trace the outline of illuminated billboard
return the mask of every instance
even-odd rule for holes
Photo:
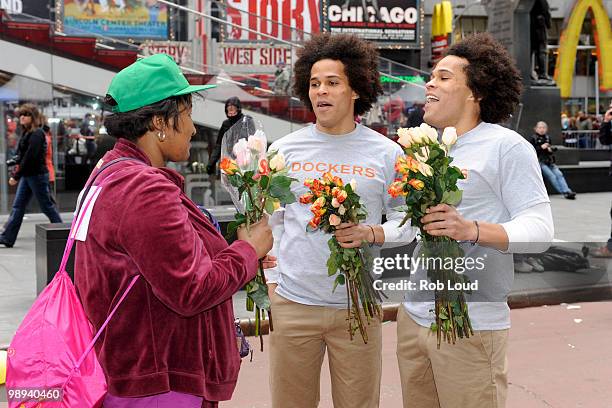
[[[166,6],[158,3],[154,0],[122,1],[100,0],[96,2],[89,0],[64,0],[62,9],[63,23],[63,32],[70,35],[81,36],[91,36],[97,34],[112,37],[119,37],[139,39],[168,39],[168,14]]]

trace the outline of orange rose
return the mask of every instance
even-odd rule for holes
[[[397,173],[404,174],[408,173],[410,169],[407,165],[406,161],[406,157],[399,157],[396,162],[395,165],[395,170]]]
[[[416,179],[412,179],[408,181],[408,184],[411,185],[414,189],[418,190],[422,190],[424,187],[424,182],[420,180]]]
[[[408,194],[404,190],[405,183],[401,181],[397,180],[390,185],[388,192],[393,198],[396,198],[400,196],[405,196]]]
[[[329,184],[333,182],[334,180],[334,176],[329,172],[325,172],[322,177],[322,180],[324,184]]]
[[[409,156],[404,156],[398,158],[395,165],[395,169],[398,173],[405,174],[409,173],[410,171],[414,172],[418,171],[419,167],[419,163],[413,157]]]
[[[320,224],[321,218],[316,216],[314,218],[309,221],[308,225],[314,229],[318,228],[319,224]]]
[[[335,197],[339,203],[343,203],[346,199],[348,195],[346,191],[342,190],[339,192],[338,193],[336,197]]]
[[[307,179],[305,179],[303,184],[305,185],[303,186],[310,187],[308,188],[312,187],[314,180],[309,178]]]
[[[225,174],[229,176],[233,175],[234,174],[238,171],[238,167],[235,161],[227,157],[226,157],[221,160],[220,165],[220,170]]]
[[[343,181],[340,177],[334,176],[333,179],[334,184],[341,187],[343,186]]]
[[[314,199],[314,195],[311,193],[307,193],[300,196],[299,201],[302,204],[308,204],[312,203]]]

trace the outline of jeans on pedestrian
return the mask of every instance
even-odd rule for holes
[[[26,208],[33,195],[35,196],[43,213],[47,216],[52,223],[61,223],[62,221],[59,214],[50,198],[49,187],[48,173],[44,173],[38,175],[22,177],[19,181],[11,213],[4,231],[0,236],[2,240],[12,245],[15,242],[22,223]]]
[[[549,181],[552,186],[557,192],[562,194],[571,192],[571,190],[568,186],[566,181],[562,173],[558,167],[554,164],[550,164],[550,165],[540,162],[540,166],[542,170],[543,176]]]

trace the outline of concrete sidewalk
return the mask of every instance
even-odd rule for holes
[[[612,302],[595,302],[570,305],[561,305],[511,310],[512,327],[510,331],[508,354],[509,368],[509,380],[507,408],[612,408],[612,349],[609,344],[612,331]],[[268,379],[268,343],[264,343],[264,353],[259,352],[259,339],[248,338],[256,348],[252,363],[247,359],[243,360],[236,390],[231,401],[219,404],[223,408],[271,408]],[[383,327],[383,366],[380,408],[402,408],[401,385],[396,357],[396,322],[386,322]],[[328,361],[325,357],[321,378],[321,397],[319,408],[332,408],[331,390]],[[457,375],[470,375],[466,372]]]

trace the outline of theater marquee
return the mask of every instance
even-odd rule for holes
[[[365,39],[376,42],[379,48],[412,48],[421,49],[423,45],[421,30],[424,16],[420,0],[323,0],[321,10],[322,14],[321,18],[323,30],[335,33],[346,33],[355,34]]]

